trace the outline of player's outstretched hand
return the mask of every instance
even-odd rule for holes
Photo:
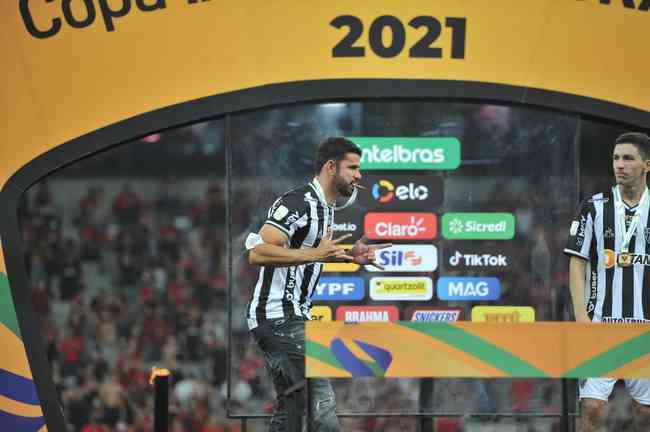
[[[383,270],[384,268],[376,263],[375,251],[393,246],[391,243],[373,244],[368,244],[368,238],[364,235],[354,243],[353,247],[348,253],[353,256],[352,262],[362,265],[372,265]]]

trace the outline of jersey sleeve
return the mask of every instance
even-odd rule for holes
[[[577,256],[587,260],[590,260],[590,252],[591,244],[594,238],[594,221],[595,211],[592,199],[583,201],[576,215],[572,221],[569,228],[569,233],[564,253],[571,256]]]
[[[268,211],[265,223],[271,225],[285,233],[291,239],[298,229],[307,225],[309,214],[305,200],[293,194],[288,194],[277,199],[273,204]]]

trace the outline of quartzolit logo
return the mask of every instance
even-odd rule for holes
[[[457,138],[449,137],[440,138],[436,137],[431,138],[391,137],[348,137],[362,149],[362,165],[364,170],[449,170],[456,169],[460,164],[460,143]]]

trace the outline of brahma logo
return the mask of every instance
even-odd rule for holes
[[[385,300],[392,301],[422,301],[431,300],[433,293],[433,284],[431,279],[426,277],[375,277],[370,279],[370,286],[369,291],[371,299],[381,301]]]
[[[365,265],[366,271],[377,272],[381,271],[420,272],[434,272],[437,268],[437,248],[432,245],[423,245],[404,244],[400,245],[394,245],[388,248],[381,250],[376,253],[376,263],[385,268],[383,270],[371,265]]]
[[[399,313],[396,306],[340,306],[336,312],[336,321],[355,322],[393,321],[399,320]]]
[[[312,300],[321,300],[325,301],[332,300],[359,300],[363,299],[365,295],[364,288],[364,279],[357,277],[322,277],[312,293]]]
[[[426,240],[435,238],[437,231],[437,220],[435,215],[431,213],[367,213],[364,222],[364,230],[366,235],[371,239],[417,240]]]

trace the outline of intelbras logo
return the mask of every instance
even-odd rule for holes
[[[411,169],[424,170],[431,170],[442,169],[446,170],[455,169],[460,165],[460,142],[455,138],[440,138],[436,137],[428,138],[382,137],[350,137],[349,139],[359,146],[362,150],[362,158],[361,162],[364,170],[407,170]]]

